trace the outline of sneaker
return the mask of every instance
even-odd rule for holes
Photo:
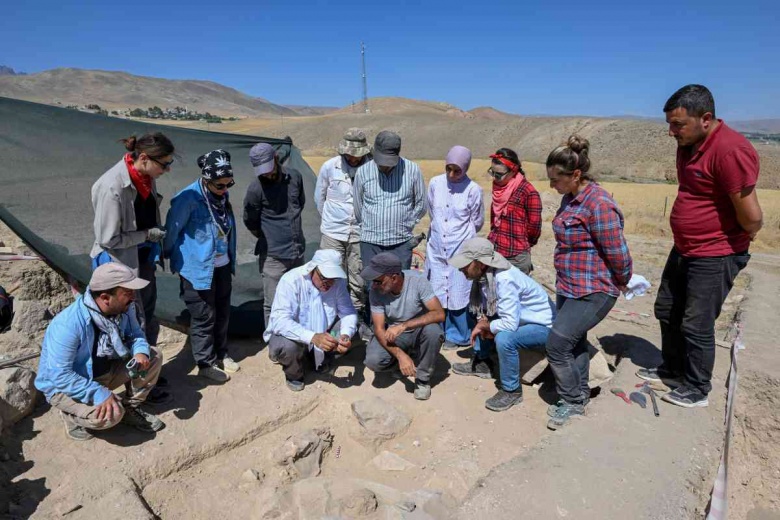
[[[555,416],[557,409],[565,403],[564,399],[559,399],[556,403],[549,406],[547,410],[547,415],[551,417]],[[582,404],[583,407],[585,407],[589,404],[590,398],[584,398]]]
[[[416,387],[414,393],[414,398],[418,400],[428,400],[431,395],[431,387],[429,383],[420,382],[416,382]]]
[[[303,380],[287,380],[286,378],[286,384],[289,389],[294,392],[299,392],[303,390],[305,386],[305,384]]]
[[[121,422],[130,425],[143,432],[155,432],[160,430],[165,426],[163,422],[154,415],[145,411],[138,407],[131,407],[129,406],[125,408],[125,414]]]
[[[459,375],[470,375],[482,378],[488,379],[492,377],[490,364],[487,360],[483,360],[475,357],[470,362],[462,363],[452,363],[452,372]]]
[[[445,340],[442,345],[442,350],[457,350],[463,348],[469,347],[471,345],[465,345],[459,344],[446,340]]]
[[[93,435],[85,428],[75,423],[68,415],[61,411],[60,412],[61,416],[65,425],[66,435],[73,440],[80,441],[86,441],[92,439]]]
[[[652,382],[659,382],[665,384],[671,388],[674,388],[683,384],[684,382],[684,377],[675,375],[661,367],[657,367],[655,368],[641,368],[636,372],[636,376],[644,380]]]
[[[218,383],[224,383],[230,380],[230,376],[224,371],[215,365],[200,367],[197,375],[206,378]]]
[[[229,356],[225,356],[225,357],[217,361],[217,366],[225,372],[230,373],[234,373],[240,370],[240,365],[231,358]]]
[[[485,401],[485,407],[490,410],[498,412],[507,410],[513,406],[522,402],[522,391],[519,387],[516,391],[510,392],[501,389],[492,397]]]
[[[552,430],[556,430],[564,427],[573,416],[580,415],[584,415],[585,407],[583,404],[574,403],[570,403],[563,401],[562,404],[558,405],[553,416],[552,415],[547,424],[548,429]]]
[[[161,405],[169,403],[173,400],[173,395],[169,392],[165,390],[158,388],[156,385],[149,393],[146,398],[144,403],[152,405]]]
[[[708,396],[697,389],[687,384],[683,384],[662,396],[662,400],[685,408],[702,407],[708,407]]]

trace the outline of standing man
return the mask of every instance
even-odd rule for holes
[[[670,222],[674,238],[674,245],[664,269],[655,305],[655,315],[661,326],[663,362],[658,368],[638,370],[637,376],[650,381],[663,381],[676,388],[662,397],[665,401],[688,408],[707,406],[715,357],[715,322],[737,275],[748,264],[750,243],[762,226],[762,213],[755,190],[759,173],[759,159],[755,150],[745,137],[728,127],[722,120],[716,119],[714,99],[710,91],[702,85],[687,85],[672,95],[664,107],[670,135],[678,141],[677,158],[678,195],[671,212]]]
[[[244,210],[243,219],[246,226],[257,239],[255,253],[258,257],[260,270],[263,280],[264,310],[264,325],[268,325],[276,287],[284,273],[303,264],[305,241],[302,229],[301,213],[305,204],[305,197],[302,176],[297,170],[281,165],[272,146],[266,143],[259,143],[250,149],[250,158],[256,177],[249,186],[244,201]]]
[[[358,168],[371,159],[371,150],[364,131],[358,128],[350,128],[344,135],[338,146],[339,155],[326,161],[320,169],[315,188],[315,204],[321,216],[321,248],[338,251],[343,257],[343,268],[348,274],[348,282],[350,297],[359,316],[362,312],[364,307],[364,288],[360,272],[362,268],[360,253],[360,227],[355,217],[355,210],[353,202],[353,184]]]
[[[445,313],[429,282],[422,273],[412,270],[402,270],[401,262],[396,254],[384,252],[373,257],[367,267],[362,271],[361,276],[372,284],[369,296],[375,334],[368,344],[366,351],[365,366],[375,372],[380,372],[394,369],[405,377],[414,377],[416,386],[413,397],[419,400],[428,400],[431,394],[430,380],[444,337],[441,324],[445,321]]]
[[[374,256],[383,252],[392,252],[400,258],[403,269],[410,269],[412,253],[415,244],[413,238],[413,228],[426,213],[426,194],[424,181],[418,165],[410,160],[400,157],[401,139],[398,134],[388,131],[382,131],[376,136],[373,153],[373,159],[359,168],[356,175],[354,189],[354,203],[356,220],[361,226],[361,240],[360,247],[363,266],[368,265]]]

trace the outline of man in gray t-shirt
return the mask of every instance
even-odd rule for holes
[[[444,337],[441,324],[445,318],[445,313],[428,280],[416,271],[401,269],[401,260],[394,253],[386,252],[374,256],[361,274],[362,279],[372,282],[369,296],[374,332],[374,336],[367,347],[365,365],[376,373],[394,369],[406,377],[415,377],[415,399],[426,400],[431,396],[430,379]]]

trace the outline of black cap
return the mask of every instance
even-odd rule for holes
[[[373,153],[373,159],[378,166],[387,167],[395,167],[398,163],[400,159],[401,139],[399,135],[390,131],[383,131],[376,135]]]
[[[373,257],[370,261],[368,266],[363,269],[360,275],[364,280],[372,281],[383,275],[390,274],[396,274],[401,273],[402,270],[400,258],[396,255],[390,252],[384,252]]]

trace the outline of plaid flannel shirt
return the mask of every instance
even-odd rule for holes
[[[540,195],[531,183],[525,177],[520,185],[511,196],[504,213],[500,218],[497,227],[493,226],[493,210],[491,206],[491,229],[488,240],[495,245],[496,251],[506,258],[512,258],[536,245],[541,233],[542,223],[542,205]]]
[[[595,183],[591,182],[575,198],[568,194],[563,197],[561,205],[553,221],[553,229],[557,243],[554,255],[554,263],[557,279],[556,286],[558,295],[576,298],[599,292],[620,296],[619,286],[627,284],[632,274],[632,259],[623,235],[624,220],[621,211],[606,191]]]

